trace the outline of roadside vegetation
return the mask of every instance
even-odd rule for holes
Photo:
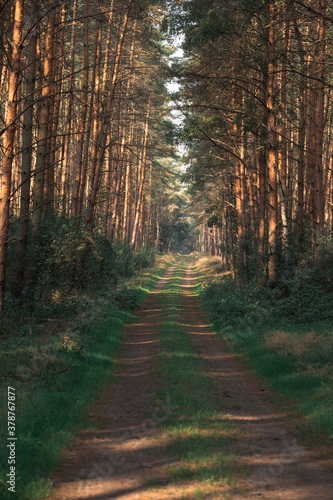
[[[333,441],[333,306],[333,294],[331,288],[331,246],[323,246],[320,266],[305,258],[296,271],[275,287],[267,287],[255,281],[241,282],[232,280],[229,273],[223,273],[220,258],[199,255],[196,264],[196,271],[200,284],[197,289],[208,312],[215,329],[231,350],[246,355],[252,368],[262,377],[281,395],[287,398],[284,402],[288,408],[295,407],[305,418],[297,419],[297,425],[303,438],[311,440],[316,437],[317,443],[327,442],[327,438]]]
[[[109,247],[110,256],[105,256],[104,269],[108,271],[102,280],[97,277],[81,293],[63,292],[62,299],[36,302],[31,316],[11,319],[8,315],[3,319],[2,326],[0,367],[2,384],[0,395],[1,399],[0,414],[1,421],[6,422],[7,408],[7,386],[15,387],[17,393],[16,408],[17,446],[16,453],[19,460],[16,479],[16,494],[18,498],[28,500],[44,498],[49,491],[51,474],[59,464],[62,451],[69,440],[75,436],[80,426],[87,425],[85,410],[99,395],[105,384],[109,383],[117,350],[122,343],[121,332],[124,324],[132,321],[133,316],[131,312],[140,302],[175,258],[174,255],[156,257],[153,251],[133,252],[126,247]],[[0,498],[10,498],[11,493],[7,491],[5,480],[8,469],[6,450],[2,449],[0,468]],[[1,432],[1,442],[6,443],[7,429],[3,426]],[[44,268],[45,276],[48,270]]]

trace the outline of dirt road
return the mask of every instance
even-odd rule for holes
[[[158,426],[162,416],[171,412],[167,401],[157,401],[154,397],[159,384],[158,377],[151,376],[158,371],[158,329],[166,314],[165,310],[156,306],[159,294],[177,266],[172,266],[150,294],[137,313],[135,322],[125,327],[120,369],[96,406],[91,412],[91,418],[100,424],[98,430],[83,431],[73,446],[67,450],[65,464],[53,477],[54,485],[50,499],[55,500],[93,499],[98,500],[118,498],[124,500],[203,498],[249,498],[298,500],[315,499],[333,500],[333,475],[323,469],[311,453],[298,444],[285,430],[286,417],[262,400],[260,392],[247,378],[233,361],[222,342],[210,329],[206,316],[201,310],[198,301],[191,293],[195,280],[192,268],[189,263],[182,284],[185,311],[179,319],[195,346],[199,357],[207,364],[209,375],[219,395],[223,415],[234,421],[239,431],[234,447],[238,457],[238,463],[247,474],[239,479],[232,485],[210,489],[205,496],[191,496],[185,480],[179,483],[168,481],[168,472],[170,465],[176,467],[180,465],[177,458],[169,456],[165,448],[169,441]],[[161,487],[150,487],[158,480]]]

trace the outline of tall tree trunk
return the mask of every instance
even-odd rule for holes
[[[324,127],[325,123],[324,118],[325,94],[325,57],[326,35],[326,0],[318,0],[318,12],[320,16],[318,20],[317,35],[316,58],[316,71],[315,75],[317,80],[315,83],[316,88],[314,105],[315,109],[315,122],[316,126],[315,141],[315,159],[316,163],[315,172],[315,220],[317,228],[317,234],[322,236],[324,221],[324,209],[325,201],[323,187],[323,143]]]
[[[157,204],[156,213],[156,235],[155,248],[157,252],[159,249],[160,231],[160,212],[159,207]]]
[[[112,177],[113,171],[113,166],[114,164],[112,156],[111,137],[110,133],[110,143],[108,149],[108,167],[106,177],[106,197],[105,210],[104,229],[103,234],[104,232],[104,237],[108,239],[109,237],[110,218],[111,196]]]
[[[54,26],[54,13],[52,10],[49,15],[45,38],[45,52],[42,89],[42,100],[39,109],[38,139],[37,142],[37,154],[33,194],[33,205],[32,224],[35,230],[37,229],[42,219],[44,195],[44,187],[45,171],[47,167],[46,163],[48,138],[50,115],[50,100],[49,95],[51,90],[52,66],[52,41]]]
[[[124,201],[124,210],[123,233],[123,241],[127,243],[130,241],[130,231],[131,217],[132,195],[132,158],[131,147],[133,143],[133,131],[134,125],[131,121],[130,126],[128,142],[129,150],[127,155],[126,170],[125,186]]]
[[[228,189],[227,207],[226,210],[226,219],[228,238],[228,247],[230,250],[230,267],[232,279],[235,280],[236,278],[235,265],[234,250],[233,233],[233,229],[232,212],[230,202],[230,194]]]
[[[84,0],[84,35],[83,52],[84,56],[83,67],[82,98],[81,113],[78,130],[78,137],[76,155],[75,182],[74,181],[73,198],[72,200],[74,216],[77,217],[79,213],[79,198],[83,174],[83,152],[84,140],[88,141],[87,136],[85,139],[85,133],[87,116],[88,104],[89,67],[89,0]]]
[[[282,63],[281,88],[280,126],[280,149],[279,164],[280,172],[277,168],[278,182],[278,189],[280,200],[280,207],[282,226],[282,240],[284,255],[286,263],[289,263],[289,253],[288,226],[288,217],[286,200],[288,199],[287,188],[287,116],[287,65],[289,41],[290,21],[290,17],[289,0],[287,0],[286,11],[286,18],[284,24],[283,56]]]
[[[293,22],[294,29],[298,45],[298,51],[301,63],[301,74],[299,86],[299,122],[298,143],[297,194],[298,198],[297,203],[298,242],[297,249],[298,254],[303,253],[304,247],[304,183],[305,161],[305,156],[304,152],[305,150],[306,128],[306,79],[307,65],[300,33],[296,18]]]
[[[88,206],[86,220],[87,226],[92,223],[99,185],[100,175],[104,159],[104,155],[106,147],[106,141],[108,130],[107,126],[109,125],[116,86],[119,71],[123,45],[127,28],[130,9],[131,7],[132,0],[129,0],[127,6],[124,17],[119,39],[117,45],[111,83],[104,115],[102,121],[102,127],[100,133],[102,138],[101,143],[96,160],[96,163],[94,167],[94,176],[92,177],[90,193],[88,201]]]
[[[246,259],[244,242],[245,238],[244,209],[243,170],[244,166],[242,157],[243,153],[243,132],[238,130],[237,117],[235,88],[235,84],[233,82],[232,89],[232,107],[234,112],[233,121],[233,147],[235,159],[234,158],[235,172],[235,204],[237,219],[238,247],[238,257],[239,275],[241,279],[244,279],[246,270]],[[233,73],[236,71],[233,67]]]
[[[263,109],[262,123],[260,126],[260,133],[259,137],[260,147],[258,158],[258,179],[259,183],[258,187],[259,191],[258,222],[258,270],[263,270],[264,268],[265,243],[266,221],[266,201],[267,195],[266,191],[267,179],[267,157],[266,153],[267,143],[267,111]],[[263,102],[267,99],[267,84],[268,76],[265,66],[264,71],[262,89],[262,93],[261,91]]]
[[[62,172],[61,174],[60,197],[60,201],[63,213],[66,214],[66,190],[69,172],[69,148],[71,135],[73,107],[73,94],[75,79],[74,69],[76,40],[76,26],[77,8],[78,0],[74,0],[71,38],[70,51],[70,73],[68,85],[68,94],[66,102],[65,117],[65,125],[62,154],[61,165]]]
[[[268,0],[268,20],[269,24],[268,33],[268,70],[267,93],[267,122],[268,126],[267,130],[268,146],[268,163],[267,168],[268,172],[269,190],[268,223],[268,240],[269,250],[268,277],[271,282],[277,279],[277,256],[276,252],[277,242],[277,190],[276,167],[276,143],[275,120],[274,100],[275,80],[275,0]]]
[[[33,29],[30,34],[29,41],[27,61],[27,69],[25,89],[25,93],[27,96],[25,100],[26,108],[23,119],[22,146],[21,190],[20,210],[18,226],[18,235],[15,266],[16,288],[18,296],[21,296],[24,281],[25,263],[25,251],[27,243],[29,224],[30,196],[32,159],[33,125],[33,108],[35,84],[36,72],[36,63],[37,33],[35,24],[37,20],[37,14],[39,7],[39,0],[32,0],[31,5],[31,17]]]
[[[56,95],[61,86],[62,82],[57,81],[58,77],[57,66],[57,57],[56,50],[58,43],[58,37],[59,31],[54,29],[59,23],[59,5],[54,5],[50,16],[51,20],[49,36],[46,36],[45,50],[46,56],[50,63],[50,71],[48,84],[49,88],[48,92],[49,96],[48,118],[46,147],[45,166],[44,193],[44,198],[45,212],[49,213],[53,213],[54,201],[55,177],[55,153],[58,117],[56,116],[59,109],[57,106],[58,97]]]
[[[95,99],[92,114],[92,142],[90,148],[90,159],[88,172],[90,173],[88,204],[88,208],[91,200],[94,195],[93,191],[95,182],[97,158],[98,154],[100,134],[99,133],[100,105],[98,98],[100,91],[100,72],[101,64],[102,42],[102,18],[101,14],[104,0],[99,0],[98,7],[99,16],[98,17],[98,23],[95,58],[94,81],[94,87],[93,91],[95,95]],[[89,218],[89,213],[87,219]]]
[[[147,226],[146,245],[146,249],[150,248],[151,240],[152,219],[152,187],[153,167],[152,162],[150,163],[149,180],[149,192],[148,205],[147,222]]]
[[[1,187],[0,196],[0,314],[3,310],[4,300],[5,296],[6,276],[7,252],[9,217],[10,199],[14,145],[14,141],[17,124],[15,121],[17,112],[17,93],[20,71],[20,61],[23,15],[23,0],[16,0],[15,3],[13,31],[11,45],[11,56],[9,72],[6,121],[7,128],[4,134],[4,155],[2,167]]]
[[[133,227],[132,237],[131,241],[131,245],[134,246],[136,241],[139,224],[139,220],[141,205],[143,201],[143,192],[145,181],[146,164],[147,156],[147,149],[148,137],[149,125],[150,111],[151,99],[149,98],[147,110],[147,114],[144,135],[143,154],[141,174],[138,195],[137,203],[135,209],[135,217]]]
[[[317,9],[319,16],[317,20],[317,33],[313,58],[310,67],[310,76],[312,80],[309,136],[309,159],[308,168],[310,180],[310,206],[312,237],[312,243],[314,244],[318,236],[322,234],[324,219],[324,204],[323,181],[322,155],[323,147],[324,117],[325,78],[325,45],[326,23],[325,17],[326,7],[326,0],[317,0]]]
[[[130,238],[131,207],[132,187],[132,153],[131,151],[133,143],[134,127],[134,104],[131,105],[129,101],[131,88],[135,82],[135,74],[133,74],[133,67],[134,53],[136,29],[136,25],[137,21],[135,20],[134,22],[132,38],[132,42],[130,50],[129,65],[129,71],[126,92],[125,102],[126,110],[126,114],[125,118],[126,122],[129,122],[129,130],[127,144],[127,155],[124,191],[124,212],[122,234],[122,240],[125,242],[129,242]]]

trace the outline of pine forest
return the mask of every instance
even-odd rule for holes
[[[333,498],[333,1],[317,0],[0,0],[0,429],[0,498],[30,500],[121,498],[131,500],[253,498],[302,500]]]

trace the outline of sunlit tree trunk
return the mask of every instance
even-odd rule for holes
[[[128,126],[127,153],[125,154],[126,160],[126,169],[124,187],[124,212],[122,232],[122,239],[125,243],[130,241],[131,208],[132,194],[132,152],[131,152],[133,144],[134,128],[134,103],[131,105],[129,101],[131,88],[135,83],[135,74],[133,74],[133,66],[136,30],[136,25],[137,21],[135,19],[133,29],[132,40],[129,58],[129,71],[127,84],[125,101],[126,111],[125,121],[130,124]]]
[[[74,98],[73,94],[75,79],[74,69],[76,41],[76,26],[77,8],[78,0],[74,0],[73,9],[73,15],[70,50],[70,73],[68,85],[68,93],[66,101],[65,116],[65,125],[61,163],[62,172],[60,190],[60,200],[62,207],[62,212],[66,214],[66,205],[67,185],[69,173],[69,150],[71,135],[72,124],[73,106]]]
[[[267,194],[266,190],[267,176],[267,157],[266,153],[267,135],[267,114],[266,110],[263,110],[262,117],[262,122],[260,126],[260,134],[259,138],[260,142],[260,148],[258,156],[258,186],[259,194],[258,217],[258,269],[263,270],[264,266],[265,245],[266,223],[266,202]],[[261,93],[263,102],[267,99],[267,79],[266,66],[264,70],[262,89]]]
[[[128,243],[130,240],[131,211],[132,201],[132,156],[131,149],[133,142],[133,131],[134,125],[132,121],[130,126],[128,142],[129,150],[127,154],[126,169],[125,185],[124,200],[124,211],[123,230],[123,234],[122,238],[124,242]]]
[[[4,134],[3,148],[4,152],[2,167],[1,187],[0,196],[0,314],[3,310],[4,300],[5,296],[7,252],[9,217],[10,199],[12,172],[15,133],[17,125],[16,119],[17,107],[17,90],[19,81],[21,45],[23,18],[23,0],[16,0],[15,2],[13,31],[12,35],[9,74],[7,102],[6,124],[7,128]]]
[[[54,23],[54,10],[50,11],[45,37],[45,52],[41,95],[43,96],[39,108],[38,137],[37,142],[37,154],[33,194],[33,205],[32,224],[36,230],[42,219],[44,196],[44,185],[45,173],[47,166],[46,159],[47,155],[48,137],[50,118],[50,100],[49,95],[51,91],[52,79],[52,62],[53,64],[52,50]]]
[[[83,152],[84,140],[89,141],[85,134],[88,105],[89,66],[89,16],[88,18],[89,10],[89,0],[85,0],[84,5],[84,21],[83,63],[83,75],[81,105],[81,111],[78,129],[78,134],[76,155],[75,178],[72,201],[74,216],[77,217],[80,210],[80,203],[79,201],[81,188],[81,184],[83,184]]]
[[[146,164],[147,156],[147,151],[148,137],[149,127],[150,109],[151,101],[149,97],[147,109],[147,114],[144,135],[143,152],[143,156],[141,170],[140,180],[138,193],[137,202],[135,209],[135,216],[134,221],[131,241],[131,245],[134,246],[136,241],[139,224],[140,211],[143,200],[143,191],[145,183]]]
[[[151,161],[150,165],[149,178],[149,195],[148,200],[147,221],[147,227],[146,244],[146,248],[147,250],[150,246],[151,242],[152,222],[152,186],[153,170],[153,166]]]
[[[243,132],[238,130],[237,117],[237,110],[236,108],[237,104],[235,92],[235,85],[233,82],[232,89],[232,107],[234,112],[233,121],[233,143],[235,178],[235,204],[237,219],[238,246],[239,274],[241,279],[244,279],[246,268],[246,259],[244,243],[245,235],[243,203],[244,198],[243,181],[243,143]],[[233,73],[236,71],[233,67]]]
[[[158,203],[156,206],[156,235],[155,244],[155,248],[158,252],[159,248],[160,232],[160,209]]]
[[[268,158],[267,171],[268,169],[269,196],[268,200],[269,204],[268,209],[268,255],[269,259],[268,268],[268,277],[271,282],[277,279],[277,257],[276,253],[277,239],[277,191],[276,168],[276,142],[275,119],[274,101],[275,81],[275,0],[268,0],[268,20],[269,24],[268,33],[268,69],[267,92],[267,120]]]
[[[27,60],[27,70],[25,88],[26,99],[25,100],[25,109],[23,120],[22,143],[21,193],[20,210],[18,225],[18,235],[16,255],[16,292],[20,297],[24,281],[25,261],[25,251],[27,243],[29,224],[30,198],[31,179],[33,138],[33,109],[36,69],[37,29],[35,25],[36,24],[39,0],[33,0],[31,3],[31,20],[33,28],[30,34],[29,40]]]

